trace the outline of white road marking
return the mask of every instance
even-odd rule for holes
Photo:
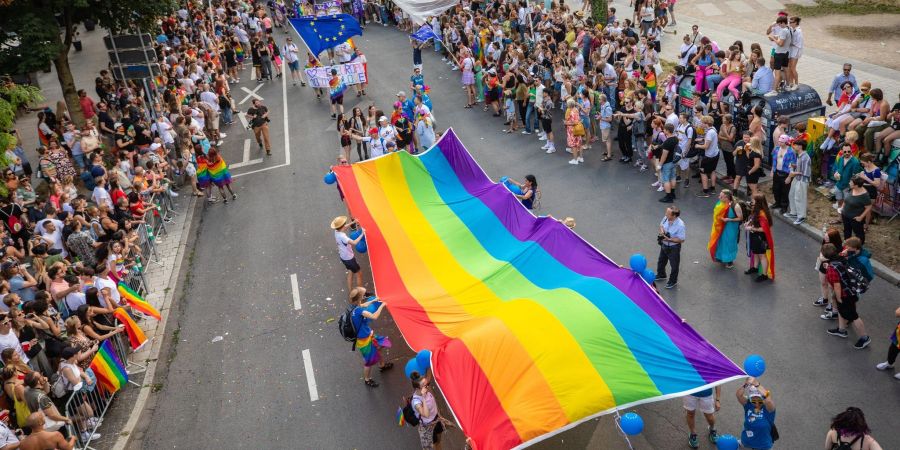
[[[250,153],[251,139],[247,138],[244,142],[243,155],[242,161],[245,162],[249,160],[250,158]]]
[[[290,165],[291,161],[290,156],[290,137],[288,115],[287,88],[287,76],[282,76],[283,92],[283,108],[284,126],[285,154],[286,156],[284,165]],[[284,68],[284,63],[282,60],[282,72]]]
[[[241,87],[241,90],[247,92],[247,96],[244,97],[238,104],[243,104],[247,102],[251,97],[260,100],[264,98],[257,94],[257,91],[265,84],[259,83],[252,91],[246,87]]]
[[[290,275],[290,279],[292,292],[293,304],[295,310],[300,310],[302,307],[301,303],[299,290],[298,281],[296,273]]]
[[[310,396],[310,400],[314,402],[319,399],[314,373],[309,349],[304,349],[302,353],[306,375]]]
[[[279,164],[279,165],[267,167],[255,170],[232,175],[232,178],[235,178],[247,175],[263,172],[287,166],[289,164]]]
[[[255,158],[257,159],[247,160],[230,165],[229,167],[234,169],[238,168],[243,167],[259,164],[263,162],[263,158]]]
[[[237,114],[242,124],[242,128],[246,130],[248,126],[248,122],[247,121],[245,112],[241,112]]]

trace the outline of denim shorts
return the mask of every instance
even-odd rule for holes
[[[662,183],[674,181],[676,177],[675,163],[669,162],[662,165],[660,174]]]

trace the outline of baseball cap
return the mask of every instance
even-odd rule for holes
[[[398,97],[405,97],[406,95],[405,91],[399,91],[397,94]]]
[[[386,121],[389,119],[385,116],[380,116],[378,120],[379,122]]]

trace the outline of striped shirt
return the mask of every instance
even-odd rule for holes
[[[796,167],[793,171],[799,174],[794,177],[799,181],[809,182],[811,175],[811,159],[807,152],[801,151],[798,156],[797,154]]]

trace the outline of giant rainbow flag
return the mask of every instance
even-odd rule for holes
[[[597,416],[634,405],[683,395],[745,375],[743,371],[689,326],[635,273],[619,266],[553,218],[532,216],[505,187],[490,180],[450,129],[432,149],[418,156],[398,152],[333,170],[353,214],[365,228],[376,291],[388,306],[404,337],[414,350],[431,349],[434,376],[459,424],[479,450],[523,447]]]

